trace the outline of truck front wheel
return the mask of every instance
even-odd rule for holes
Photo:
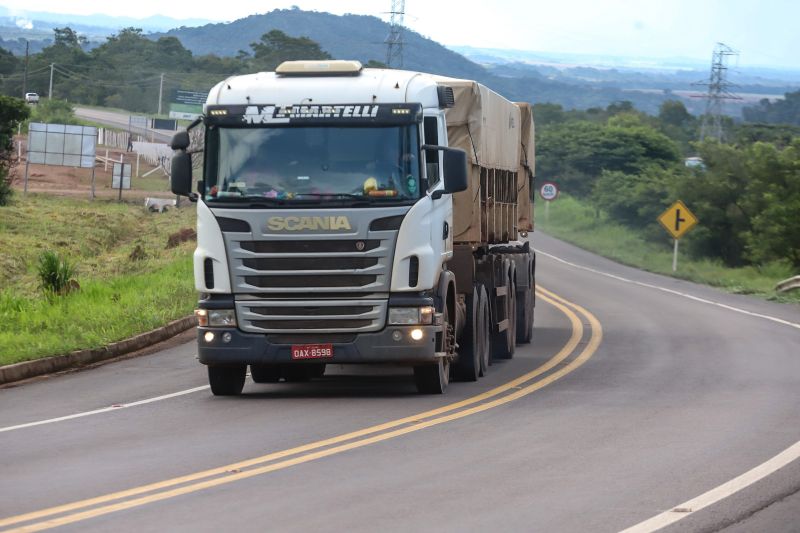
[[[241,394],[245,382],[247,365],[237,365],[235,366],[208,366],[208,375],[210,387],[213,394],[217,396],[235,396]]]
[[[443,321],[441,337],[439,348],[445,355],[439,357],[437,362],[432,364],[418,365],[414,367],[414,373],[415,381],[418,392],[425,394],[443,394],[449,384],[450,366],[450,360],[454,347],[454,327],[450,320],[448,307],[445,304],[443,315]]]

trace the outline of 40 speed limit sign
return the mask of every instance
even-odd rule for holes
[[[544,182],[540,188],[540,195],[542,199],[549,202],[556,199],[558,195],[559,191],[557,185],[551,182]]]

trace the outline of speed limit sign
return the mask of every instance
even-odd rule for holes
[[[549,202],[557,198],[559,192],[556,184],[551,182],[544,182],[540,188],[540,195],[542,199]]]

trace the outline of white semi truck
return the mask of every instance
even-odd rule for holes
[[[205,126],[203,175],[194,193],[188,131],[180,132],[173,138],[172,191],[196,201],[198,242],[194,257],[195,284],[200,296],[197,312],[199,361],[206,365],[213,395],[236,395],[242,392],[248,366],[254,382],[299,381],[323,375],[326,364],[392,364],[412,366],[419,392],[443,393],[451,378],[476,381],[496,358],[511,358],[517,342],[530,342],[533,330],[535,258],[525,237],[532,228],[533,126],[530,105],[512,103],[479,83],[401,70],[365,69],[356,61],[295,61],[282,63],[275,71],[230,77],[210,90],[203,116],[190,127]]]

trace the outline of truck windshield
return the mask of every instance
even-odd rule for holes
[[[313,203],[344,202],[354,205],[389,203],[412,203],[427,189],[420,181],[418,125],[378,127],[312,127],[210,128],[208,132],[204,198],[208,202],[233,202],[288,205]]]

